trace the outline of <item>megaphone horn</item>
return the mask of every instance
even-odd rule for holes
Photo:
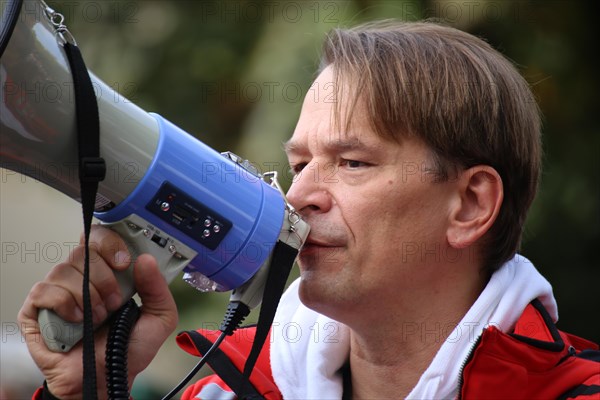
[[[46,11],[46,6],[39,1],[12,0],[4,3],[0,65],[1,83],[0,126],[2,130],[0,157],[1,166],[33,177],[75,199],[79,197],[77,169],[77,142],[75,122],[73,81],[67,58],[63,48],[57,42],[55,28]],[[110,169],[108,179],[100,184],[98,198],[101,211],[120,203],[131,194],[147,171],[156,153],[159,139],[159,127],[157,119],[116,93],[102,81],[90,73],[96,94],[101,121],[101,154]]]

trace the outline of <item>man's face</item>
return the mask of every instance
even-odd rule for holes
[[[418,285],[427,285],[429,279],[435,272],[435,265],[447,255],[441,254],[446,247],[447,216],[452,194],[448,183],[435,183],[431,171],[433,164],[427,146],[415,139],[403,139],[400,143],[380,138],[369,126],[362,106],[358,106],[353,114],[353,123],[349,132],[336,132],[333,117],[335,102],[332,68],[327,68],[316,80],[313,88],[305,100],[297,127],[286,147],[290,165],[296,175],[287,197],[311,226],[311,232],[299,258],[301,277],[300,296],[305,305],[344,322],[347,311],[356,314],[362,307],[366,313],[373,306],[394,297],[411,296],[413,302]],[[337,126],[345,127],[345,121]]]

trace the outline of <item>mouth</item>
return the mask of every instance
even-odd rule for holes
[[[302,251],[303,254],[312,253],[316,252],[321,251],[333,250],[341,248],[346,246],[340,241],[331,241],[319,239],[311,238],[310,235],[304,244]]]

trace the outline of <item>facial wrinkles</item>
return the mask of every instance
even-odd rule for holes
[[[304,104],[300,123],[290,142],[290,154],[295,163],[302,163],[306,165],[301,173],[310,174],[303,179],[318,179],[318,187],[313,190],[323,190],[330,199],[332,208],[325,213],[305,212],[305,218],[312,228],[312,235],[315,240],[326,243],[343,243],[347,244],[349,239],[355,242],[357,237],[345,215],[350,216],[354,213],[362,211],[351,208],[347,198],[350,193],[344,190],[342,178],[334,176],[331,182],[324,180],[332,174],[332,167],[337,174],[340,152],[356,146],[356,142],[360,142],[359,137],[345,134],[336,130],[333,122],[332,103],[326,101],[327,97],[325,91],[321,91],[318,100],[307,98]]]
[[[347,246],[349,235],[354,238],[354,234],[351,230],[339,206],[340,202],[338,196],[344,196],[343,192],[339,192],[334,185],[339,185],[339,180],[335,177],[329,182],[326,178],[331,178],[331,171],[328,167],[335,167],[337,155],[331,153],[330,148],[324,141],[332,137],[329,122],[324,119],[317,119],[312,127],[302,130],[301,139],[296,135],[289,148],[294,157],[307,165],[300,174],[309,174],[303,179],[314,179],[318,186],[315,190],[323,190],[326,196],[330,196],[331,208],[327,213],[317,212],[305,212],[304,218],[311,226],[311,236],[314,240],[327,245]],[[336,220],[338,215],[342,220]]]
[[[324,181],[329,172],[321,167],[328,162],[325,158],[313,157],[313,167],[319,172],[311,171],[305,171],[310,175],[305,179],[319,179],[317,190],[323,191],[325,196],[328,196],[331,203],[330,209],[326,212],[311,212],[305,213],[304,218],[311,226],[311,235],[314,240],[327,244],[336,245],[347,245],[348,239],[348,231],[352,234],[341,210],[339,206],[338,196],[344,195],[336,192],[335,187],[338,183]],[[305,169],[311,169],[310,164]]]

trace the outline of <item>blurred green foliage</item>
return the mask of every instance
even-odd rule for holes
[[[599,87],[595,13],[583,2],[551,1],[396,1],[377,0],[331,1],[71,1],[48,2],[63,13],[83,52],[89,67],[107,83],[144,109],[157,112],[219,151],[229,149],[253,161],[262,169],[277,169],[289,180],[281,145],[292,133],[304,95],[310,92],[325,31],[337,26],[350,26],[373,19],[390,18],[409,20],[432,18],[483,37],[516,63],[533,88],[544,116],[544,172],[539,195],[533,206],[527,225],[522,253],[532,260],[553,284],[561,317],[559,328],[599,341],[600,337],[600,296],[597,288],[600,275],[595,251],[600,244],[600,142],[597,101]],[[174,284],[185,327],[192,328],[198,319],[218,321],[225,298],[200,295],[181,284]],[[198,304],[213,305],[214,311],[205,310]]]

